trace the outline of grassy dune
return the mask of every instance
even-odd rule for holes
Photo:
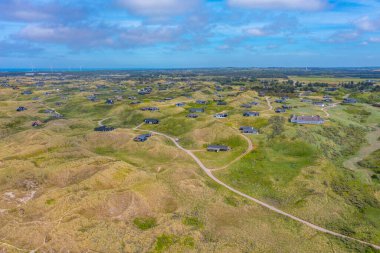
[[[205,106],[206,112],[196,119],[185,118],[190,107],[203,107],[190,103],[198,99],[213,100],[213,82],[200,83],[201,91],[191,92],[192,99],[182,97],[158,103],[158,98],[175,96],[191,91],[178,88],[185,82],[176,84],[174,92],[154,90],[152,94],[144,97],[137,95],[137,89],[144,86],[136,81],[116,85],[104,80],[95,80],[89,84],[78,81],[60,87],[58,92],[52,81],[27,97],[20,95],[21,90],[0,88],[0,251],[11,252],[36,250],[36,252],[64,251],[77,252],[93,251],[106,252],[373,252],[370,248],[320,233],[293,221],[273,213],[228,191],[209,179],[198,167],[191,158],[162,136],[154,135],[145,143],[136,143],[132,139],[142,132],[131,130],[147,117],[160,118],[161,124],[154,126],[142,126],[142,128],[162,132],[178,138],[181,145],[192,150],[209,168],[219,168],[231,162],[247,150],[247,141],[241,137],[237,128],[243,125],[251,125],[260,130],[260,135],[249,136],[255,145],[254,151],[223,170],[215,172],[216,176],[235,188],[312,222],[357,238],[376,243],[380,241],[379,209],[380,191],[378,181],[364,182],[356,173],[344,169],[341,162],[360,148],[369,125],[378,120],[379,112],[368,105],[362,104],[331,109],[331,120],[323,126],[296,126],[285,122],[284,133],[269,139],[272,129],[269,118],[276,114],[269,110],[264,98],[258,98],[256,92],[249,91],[236,96],[226,96],[239,92],[238,87],[221,92],[228,106],[217,106],[214,101]],[[123,97],[136,96],[143,103],[131,106],[129,100],[116,101],[114,105],[105,105],[104,100],[115,95],[111,89],[97,89],[98,84],[105,84],[115,89],[120,89]],[[281,116],[287,117],[294,113],[322,113],[319,108],[302,104],[295,98],[288,102],[297,108]],[[244,110],[240,105],[253,101],[260,102],[250,110],[262,112],[260,117],[245,118],[241,115]],[[208,144],[220,144],[232,147],[230,152],[211,153],[205,151]],[[106,118],[104,124],[116,127],[116,131],[101,133],[92,131],[99,121]],[[51,120],[43,110],[54,107],[65,118]],[[364,160],[361,166],[370,167],[377,163],[377,152]],[[161,112],[150,113],[138,110],[146,106],[158,106]],[[213,113],[227,111],[230,116],[223,120],[213,119]],[[99,92],[99,102],[87,101],[86,96]],[[32,128],[31,123],[36,120],[45,121],[41,127]],[[29,107],[26,112],[16,113],[15,109],[22,105]],[[184,108],[174,107],[175,102],[189,102]],[[23,89],[30,88],[26,78],[19,78],[24,81]],[[78,85],[88,88],[87,92],[79,92]],[[30,100],[39,95],[40,101]]]

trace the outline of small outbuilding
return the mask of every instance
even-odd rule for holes
[[[200,116],[197,114],[191,113],[186,116],[189,118],[197,118]]]
[[[252,108],[252,105],[250,104],[242,104],[241,107],[243,108],[247,108],[248,109]]]
[[[160,121],[158,119],[154,119],[148,118],[149,119],[144,119],[144,123],[147,124],[159,124]]]
[[[38,127],[42,125],[42,122],[38,120],[33,122],[32,123],[32,127]]]
[[[151,138],[151,134],[149,133],[147,134],[143,134],[136,137],[134,139],[135,142],[143,142],[147,141],[150,136]]]
[[[343,104],[353,104],[357,103],[357,100],[353,98],[344,98],[343,100]]]
[[[203,105],[207,104],[207,101],[203,100],[197,100],[196,103],[198,104],[202,104]]]
[[[225,152],[231,150],[231,148],[227,146],[221,145],[210,145],[207,147],[207,151],[212,152],[218,152],[222,151]]]
[[[25,111],[28,109],[25,107],[21,106],[17,108],[16,111],[21,112],[21,111]]]
[[[100,126],[98,128],[97,126],[94,130],[94,131],[101,132],[109,132],[115,130],[115,129],[114,127]]]
[[[324,119],[317,115],[318,116],[299,116],[293,115],[290,120],[291,123],[302,124],[324,124]]]
[[[190,108],[189,111],[191,113],[202,113],[206,110],[203,108]]]
[[[107,99],[105,103],[109,105],[113,105],[114,103],[115,102],[111,99]]]
[[[248,134],[258,134],[258,130],[252,127],[248,126],[243,126],[238,129],[243,133]]]
[[[243,115],[245,117],[256,117],[260,115],[260,113],[258,112],[244,112]]]
[[[154,112],[155,111],[159,111],[159,108],[157,107],[145,107],[140,109],[143,111],[149,111]]]
[[[215,114],[214,117],[220,119],[227,118],[228,116],[228,114],[226,113],[217,113],[219,114]]]

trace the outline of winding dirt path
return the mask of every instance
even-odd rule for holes
[[[10,248],[17,251],[22,252],[29,252],[30,250],[20,248],[11,244],[4,242],[0,242],[0,246],[2,245],[8,248]],[[3,251],[5,252],[6,252],[8,251]],[[0,251],[1,253],[2,251]],[[1,250],[1,247],[0,249]]]
[[[334,103],[330,105],[322,108],[321,110],[325,113],[325,114],[328,119],[330,116],[329,112],[326,110],[333,108],[337,106],[337,103]]]
[[[380,246],[375,244],[370,243],[341,234],[324,228],[316,225],[307,221],[285,212],[275,207],[239,191],[223,182],[213,175],[211,170],[202,163],[199,158],[194,155],[191,151],[184,148],[178,143],[178,139],[172,137],[168,135],[158,132],[146,130],[142,130],[145,131],[150,132],[153,134],[159,135],[167,138],[173,142],[177,148],[188,154],[211,179],[220,185],[239,195],[252,201],[270,210],[294,220],[299,222],[311,228],[321,232],[345,239],[348,239],[374,248],[380,250]],[[139,130],[140,125],[134,128],[134,130]]]
[[[380,149],[380,140],[379,142],[380,134],[380,127],[375,127],[376,130],[369,133],[366,138],[369,145],[367,145],[361,148],[357,154],[344,162],[342,165],[348,169],[353,170],[358,170],[358,168],[357,163],[361,161],[367,157],[370,154],[374,152],[379,149]]]
[[[266,100],[268,105],[268,111],[272,111],[273,109],[273,105],[272,107],[271,102],[269,98],[270,97],[265,97]]]
[[[99,121],[98,122],[98,126],[100,127],[104,126],[103,123],[105,121],[111,118],[112,117],[108,117],[108,118],[103,119]]]
[[[222,170],[227,168],[232,164],[240,160],[245,156],[251,152],[254,148],[254,146],[251,139],[245,135],[244,134],[240,134],[245,140],[246,138],[247,144],[248,142],[248,147],[245,152],[226,165],[220,168],[212,169],[209,170],[213,171],[217,171]],[[191,152],[193,152],[192,150]]]

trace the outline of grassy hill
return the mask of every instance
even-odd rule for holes
[[[77,77],[62,85],[60,80],[46,80],[43,87],[32,87],[37,78],[20,76],[7,82],[20,88],[0,87],[0,252],[49,252],[60,251],[83,252],[87,251],[108,252],[376,252],[362,244],[321,233],[262,207],[227,190],[210,179],[188,155],[163,136],[153,135],[147,142],[137,143],[132,139],[145,130],[154,130],[176,138],[183,147],[192,151],[208,167],[215,170],[214,174],[222,181],[245,193],[308,221],[340,233],[380,245],[380,193],[378,163],[378,151],[365,157],[354,171],[346,168],[342,164],[368,144],[366,136],[380,120],[380,110],[364,102],[351,105],[341,105],[342,92],[332,95],[335,105],[326,111],[310,103],[300,102],[300,98],[293,94],[285,103],[293,108],[280,115],[270,110],[265,97],[259,97],[257,91],[249,89],[261,82],[246,83],[247,91],[241,91],[241,85],[225,87],[223,91],[215,92],[216,82],[197,79],[187,80],[174,79],[173,84],[162,77],[144,82],[131,78],[127,83],[100,77]],[[289,123],[288,118],[293,114],[320,115],[327,120],[324,125],[297,125]],[[237,129],[241,126],[254,126],[260,134],[248,136],[255,146],[253,151],[237,160],[248,149],[248,144]],[[227,145],[233,149],[228,152],[207,152],[206,147],[211,144]],[[144,117],[161,119],[159,125],[142,125],[139,131],[132,129],[143,122]],[[189,108],[202,107],[206,110],[195,119],[186,118]],[[110,132],[94,132],[102,118],[102,124],[117,128]],[[152,94],[139,95],[138,90],[147,86],[153,86]],[[243,111],[259,111],[260,117],[243,117]],[[229,115],[226,119],[214,119],[213,114],[226,111]],[[146,112],[139,109],[150,106],[160,107],[158,112]],[[322,89],[308,97],[321,100],[324,94]],[[273,108],[282,106],[274,101],[279,97],[267,96]],[[64,117],[54,118],[46,109],[53,109]],[[253,101],[259,102],[248,109],[240,106]],[[21,95],[22,90],[33,89],[33,95]],[[105,105],[106,98],[114,98],[114,105]],[[26,106],[28,110],[16,113],[17,106]],[[42,121],[41,126],[31,127],[32,121]],[[93,102],[86,97],[96,93],[97,100]],[[196,104],[197,99],[209,101],[206,105]],[[227,105],[217,105],[217,98],[226,101]],[[174,105],[179,102],[187,102],[183,108]],[[165,91],[158,89],[166,83],[168,87]],[[340,80],[328,79],[329,84]],[[132,101],[142,102],[132,105]]]

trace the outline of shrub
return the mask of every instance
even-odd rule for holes
[[[203,223],[203,222],[196,217],[195,216],[191,216],[189,217],[185,217],[183,220],[183,224],[190,226],[192,226],[196,228],[202,228],[204,224]]]
[[[157,237],[156,242],[155,249],[157,252],[161,252],[165,251],[171,246],[177,242],[178,238],[174,235],[172,235],[162,234],[161,236]]]
[[[157,224],[155,217],[142,217],[140,218],[135,218],[133,222],[135,226],[142,230],[147,230],[152,228],[158,225]]]

